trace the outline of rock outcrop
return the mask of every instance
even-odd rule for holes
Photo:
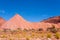
[[[43,21],[43,22],[50,23],[54,23],[55,24],[60,23],[60,16],[55,16],[57,17],[52,17],[48,19]]]

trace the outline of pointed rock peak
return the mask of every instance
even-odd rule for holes
[[[15,15],[16,17],[20,17],[23,18],[18,14],[16,13]]]
[[[26,21],[23,17],[16,13],[9,21],[12,20],[10,21],[15,20],[16,21],[17,20],[22,21]]]
[[[21,16],[17,13],[14,15],[19,16]]]

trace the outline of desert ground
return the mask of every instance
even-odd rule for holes
[[[23,29],[25,30],[21,30],[19,27],[17,30],[12,30],[8,29],[0,30],[0,40],[60,40],[60,29],[58,30],[57,28],[53,27],[51,28],[49,30],[49,28],[45,31],[42,29],[35,30],[33,29],[29,30]]]

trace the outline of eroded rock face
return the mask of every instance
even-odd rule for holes
[[[4,19],[0,17],[0,26],[1,26],[7,21],[5,20]]]
[[[60,23],[60,16],[55,16],[57,17],[52,17],[46,20],[45,20],[41,22],[50,23],[56,23],[54,24]]]

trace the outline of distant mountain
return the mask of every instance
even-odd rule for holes
[[[56,17],[52,17],[46,20],[43,20],[43,22],[48,23],[54,23],[55,24],[60,23],[60,16],[54,16]]]
[[[11,29],[16,30],[14,29],[21,28],[23,31],[23,29],[27,29],[31,27],[31,26],[30,22],[28,22],[19,15],[17,14],[13,17],[2,26],[2,28],[7,29]]]
[[[0,19],[0,26],[1,26],[7,21],[5,20],[4,20],[1,16]]]
[[[42,29],[46,30],[48,27],[52,27],[53,24],[56,28],[60,28],[60,16],[54,16],[56,17],[51,17],[47,19],[40,22],[36,22],[32,23],[34,29],[44,28]]]
[[[53,16],[55,17],[51,17],[47,19],[42,21],[42,22],[47,23],[51,24],[52,27],[53,24],[56,28],[60,28],[60,16]],[[48,25],[49,24],[47,24],[47,25]]]
[[[14,16],[0,27],[3,29],[9,29],[16,30],[18,28],[22,29],[21,30],[25,29],[29,30],[30,29],[37,29],[35,30],[42,28],[44,30],[45,30],[49,27],[52,27],[53,24],[56,28],[60,28],[60,16],[52,17],[46,20],[44,20],[41,22],[29,22],[27,21],[18,14],[17,14]]]

